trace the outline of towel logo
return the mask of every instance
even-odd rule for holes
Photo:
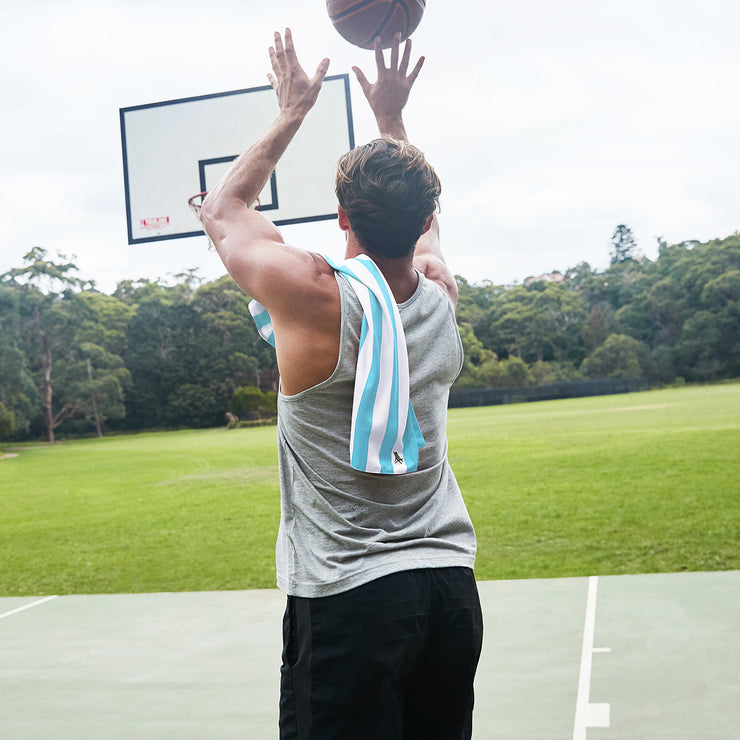
[[[404,464],[404,461],[400,454],[396,451],[393,452],[394,456],[394,464]]]

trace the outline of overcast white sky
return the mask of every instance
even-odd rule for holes
[[[405,114],[409,137],[424,150],[443,180],[441,224],[444,248],[451,268],[472,282],[489,279],[499,284],[587,262],[600,269],[608,263],[610,238],[617,223],[631,226],[642,252],[654,259],[657,235],[671,242],[727,236],[740,228],[740,44],[740,2],[733,0],[431,0],[414,38],[414,51],[428,58]],[[349,72],[352,63],[373,71],[373,54],[348,45],[332,28],[322,0],[197,0],[27,0],[4,8],[0,39],[0,190],[3,217],[0,232],[0,272],[21,265],[23,254],[36,245],[75,256],[82,277],[96,280],[99,289],[110,293],[119,279],[163,278],[193,267],[209,280],[225,272],[203,237],[129,246],[127,242],[119,108],[266,84],[272,31],[291,25],[300,58],[311,71],[324,55],[332,59],[329,75]],[[343,240],[334,220],[281,228],[288,242],[340,256]],[[352,102],[357,143],[375,136],[374,124],[358,86],[352,77]]]

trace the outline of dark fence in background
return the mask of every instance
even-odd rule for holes
[[[485,406],[580,397],[606,395],[634,392],[648,389],[650,384],[647,378],[635,379],[603,378],[599,379],[558,383],[540,386],[451,390],[449,404],[450,408],[460,407]]]

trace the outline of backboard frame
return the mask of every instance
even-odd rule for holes
[[[162,233],[170,226],[168,215],[144,220],[135,212],[132,175],[132,159],[136,159],[134,139],[130,136],[130,129],[136,129],[135,121],[141,120],[142,112],[163,113],[168,106],[172,106],[245,96],[268,93],[274,98],[274,93],[270,85],[261,86],[127,107],[119,109],[120,120],[128,243],[132,245],[167,240],[202,236],[204,232],[193,219],[191,227],[171,233]],[[225,151],[222,156],[208,156],[192,161],[194,166],[192,191],[182,195],[185,205],[188,197],[207,190],[208,173],[236,159],[253,141],[248,139],[243,142],[243,151]],[[355,142],[349,79],[349,74],[326,76],[324,83],[337,86],[333,94],[343,97],[346,118],[336,124],[341,130],[340,138],[347,143],[346,149],[354,148]],[[278,181],[274,170],[269,182],[261,194],[259,210],[264,211],[266,216],[270,217],[270,211],[278,211],[280,207]],[[313,213],[292,217],[271,219],[277,225],[291,224],[337,219],[336,207],[325,212]],[[151,230],[151,234],[142,235],[142,229]],[[277,103],[275,99],[275,115],[277,112]],[[143,225],[148,220],[152,223]]]

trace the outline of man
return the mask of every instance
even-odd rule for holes
[[[407,42],[399,64],[400,37],[393,42],[388,68],[378,39],[375,46],[378,80],[372,85],[359,68],[353,68],[378,123],[382,138],[348,152],[337,165],[338,224],[346,235],[346,262],[333,266],[321,256],[286,245],[275,225],[250,207],[318,96],[329,62],[325,58],[310,79],[297,60],[290,29],[275,35],[270,81],[277,94],[280,112],[267,134],[242,155],[204,202],[200,218],[232,278],[269,313],[280,374],[278,437],[281,489],[281,520],[277,546],[278,585],[287,592],[280,706],[280,737],[331,740],[415,738],[449,740],[471,737],[474,677],[482,642],[482,620],[474,576],[475,534],[446,455],[446,412],[449,388],[462,367],[462,348],[454,317],[457,287],[440,251],[437,218],[439,180],[420,152],[408,143],[401,113],[424,59],[407,75],[412,43]],[[375,457],[368,452],[378,427],[381,431]]]

